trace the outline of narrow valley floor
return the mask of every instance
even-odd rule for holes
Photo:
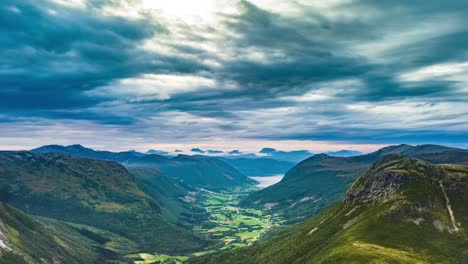
[[[206,209],[209,214],[209,221],[201,224],[194,227],[194,232],[200,235],[219,241],[216,247],[200,252],[195,252],[189,255],[181,256],[172,256],[158,253],[157,251],[128,255],[136,264],[163,263],[182,263],[191,257],[198,256],[215,252],[248,246],[257,240],[268,231],[285,223],[280,214],[273,214],[266,208],[262,210],[247,208],[242,208],[238,206],[239,201],[251,192],[259,189],[255,187],[250,188],[234,189],[218,193],[205,190],[200,190],[198,202]]]

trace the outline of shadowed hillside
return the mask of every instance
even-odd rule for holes
[[[58,263],[109,263],[123,258],[121,256],[136,250],[136,243],[111,233],[87,226],[76,225],[49,219],[30,216],[4,203],[0,203],[0,263],[10,264],[33,263],[45,263],[49,264]]]
[[[204,240],[197,237],[187,230],[178,226],[166,219],[162,211],[161,202],[148,195],[140,188],[136,178],[132,175],[121,165],[115,162],[65,156],[58,154],[36,154],[29,152],[5,152],[0,154],[0,180],[1,200],[21,209],[30,214],[48,217],[70,222],[85,224],[113,232],[136,242],[143,248],[150,250],[157,249],[161,251],[177,251],[196,250],[207,244]]]
[[[173,158],[167,158],[163,156],[153,154],[147,155],[130,151],[124,152],[97,151],[78,145],[63,146],[55,145],[48,145],[32,150],[32,152],[39,153],[58,153],[77,157],[81,157],[115,161],[120,163],[127,167],[137,166],[138,167],[150,167],[158,169],[162,175],[179,179],[192,186],[216,190],[245,185],[246,184],[254,184],[255,182],[247,177],[231,166],[217,158],[198,156],[179,155]]]

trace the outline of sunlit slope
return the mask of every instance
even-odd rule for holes
[[[193,263],[464,263],[468,257],[468,242],[467,238],[468,212],[468,167],[461,165],[434,165],[421,160],[392,155],[383,158],[377,162],[353,184],[344,199],[320,214],[251,247],[241,249],[215,256],[192,260]]]

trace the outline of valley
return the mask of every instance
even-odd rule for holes
[[[199,189],[199,193],[197,203],[202,206],[207,210],[209,217],[209,221],[196,225],[193,229],[195,234],[200,235],[209,239],[216,241],[215,246],[209,248],[205,251],[197,252],[187,255],[168,255],[157,252],[133,254],[126,257],[133,259],[135,264],[164,263],[183,263],[192,257],[196,257],[212,253],[226,251],[251,245],[258,240],[261,236],[285,223],[285,221],[279,213],[272,213],[270,209],[265,208],[261,210],[250,208],[244,208],[239,206],[239,201],[251,193],[258,190],[258,187],[246,187],[242,188],[235,188],[220,192],[215,192],[202,189]]]
[[[279,173],[260,176],[245,175],[221,160],[200,156],[180,156],[166,158],[151,154],[146,156],[136,155],[133,162],[125,162],[115,157],[123,154],[104,152],[114,160],[90,158],[103,153],[77,146],[53,147],[67,153],[15,151],[0,152],[0,200],[4,206],[0,215],[0,263],[37,263],[44,259],[46,263],[119,263],[135,264],[168,263],[289,263],[289,259],[297,259],[298,263],[315,263],[331,260],[335,263],[346,263],[349,258],[358,261],[378,261],[427,263],[455,263],[465,257],[466,233],[466,189],[468,167],[464,166],[468,151],[440,146],[425,145],[417,146],[400,145],[387,147],[365,155],[346,158],[337,158],[322,154],[315,155],[297,164],[282,177]],[[431,243],[421,243],[420,236]],[[449,262],[442,261],[450,255]]]

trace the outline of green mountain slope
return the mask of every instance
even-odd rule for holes
[[[133,242],[111,233],[86,226],[74,225],[50,219],[34,217],[28,215],[4,203],[0,203],[0,263],[10,264],[31,263],[101,263],[110,263],[113,261],[122,260],[121,256],[136,250],[136,244]]]
[[[117,161],[127,167],[135,166],[140,167],[146,166],[156,168],[164,175],[179,179],[190,185],[197,187],[217,190],[241,186],[247,184],[252,184],[256,183],[228,164],[218,159],[210,157],[181,155],[171,158],[153,154],[147,155],[131,151],[123,152],[98,151],[78,145],[63,146],[55,145],[49,145],[31,150],[35,153],[56,153],[78,157]]]
[[[269,158],[222,158],[223,161],[235,168],[243,174],[249,176],[269,176],[273,175],[284,174],[293,167],[296,163],[288,161],[277,160]]]
[[[137,178],[140,186],[146,193],[157,201],[163,215],[172,222],[191,227],[195,224],[207,221],[208,216],[206,210],[199,205],[199,191],[192,187],[185,184],[181,181],[177,179],[163,175],[158,168],[143,166],[132,166],[128,168],[129,172]]]
[[[197,250],[206,245],[206,241],[195,236],[187,229],[182,228],[169,221],[164,216],[159,202],[141,190],[136,178],[132,175],[121,165],[115,162],[65,156],[57,154],[36,154],[29,152],[5,152],[0,154],[0,199],[30,214],[48,217],[65,221],[89,225],[116,233],[138,243],[142,249],[163,252],[183,252]]]
[[[146,165],[158,168],[162,173],[164,175],[170,176],[181,180],[187,184],[196,187],[217,190],[246,185],[255,183],[256,182],[247,177],[231,166],[224,162],[216,158],[200,156],[179,155],[163,163],[155,164],[146,164]]]
[[[317,213],[341,198],[349,187],[357,178],[361,174],[374,162],[385,155],[392,154],[401,154],[406,156],[415,157],[428,160],[434,163],[453,163],[468,164],[468,151],[464,150],[435,145],[423,145],[417,146],[401,145],[384,148],[372,153],[364,155],[351,157],[332,157],[325,154],[316,155],[299,163],[288,172],[281,182],[251,194],[247,198],[242,201],[241,205],[247,207],[261,208],[270,207],[274,212],[281,213],[292,222],[297,222]]]
[[[254,245],[222,254],[207,256],[192,260],[191,263],[448,263],[465,263],[468,256],[468,207],[468,166],[458,165],[434,165],[424,161],[391,154],[383,158],[377,162],[352,185],[344,199],[320,214]]]

